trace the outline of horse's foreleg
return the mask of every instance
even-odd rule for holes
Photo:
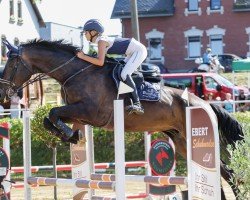
[[[49,115],[49,119],[58,130],[62,133],[63,137],[66,141],[78,141],[79,139],[79,132],[80,130],[73,131],[71,128],[64,123],[63,119],[67,119],[67,121],[72,122],[76,120],[77,119],[81,119],[81,115],[83,111],[83,105],[81,104],[70,104],[72,105],[68,105],[60,107],[56,107],[51,109]]]
[[[76,145],[77,141],[78,140],[70,139],[69,140],[65,138],[60,130],[55,126],[53,124],[46,116],[44,119],[44,127],[52,133],[59,138],[64,142],[68,141],[72,143],[75,143]]]

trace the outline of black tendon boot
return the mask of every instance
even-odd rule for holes
[[[135,90],[132,93],[131,91],[132,102],[133,100],[133,105],[130,105],[126,107],[126,109],[129,113],[130,114],[134,113],[137,114],[141,115],[144,114],[144,110],[140,102],[137,91],[136,86],[131,76],[129,75],[127,75],[127,77],[125,81],[125,83],[129,86]]]

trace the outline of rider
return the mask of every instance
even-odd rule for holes
[[[143,114],[144,110],[140,102],[135,84],[131,76],[131,75],[141,64],[147,56],[147,51],[145,46],[133,38],[117,38],[113,39],[103,35],[104,28],[100,21],[96,19],[89,19],[84,25],[83,29],[86,39],[91,42],[98,44],[98,57],[91,57],[85,54],[81,51],[77,53],[78,57],[84,60],[99,66],[104,66],[105,54],[117,54],[121,55],[125,53],[126,57],[124,61],[126,63],[121,73],[122,80],[133,89],[132,96],[133,105],[131,105],[126,108],[130,113]]]
[[[207,48],[205,53],[203,55],[203,64],[207,64],[211,70],[212,65],[213,67],[213,63],[212,60],[213,62],[212,52],[211,48]]]

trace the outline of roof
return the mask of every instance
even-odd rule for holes
[[[38,21],[40,27],[46,27],[45,23],[38,8],[36,4],[36,1],[32,0],[29,0],[31,4],[32,8],[34,11]]]
[[[137,4],[138,16],[141,17],[146,17],[165,16],[172,16],[174,13],[174,0],[137,0]],[[130,5],[131,0],[116,0],[111,17],[112,18],[131,18]]]

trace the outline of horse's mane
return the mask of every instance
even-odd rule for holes
[[[58,49],[70,52],[75,52],[79,50],[79,47],[75,46],[68,42],[64,40],[57,40],[51,41],[40,39],[33,39],[35,40],[31,40],[26,43],[22,44],[22,47],[43,47],[55,50],[59,50]]]

